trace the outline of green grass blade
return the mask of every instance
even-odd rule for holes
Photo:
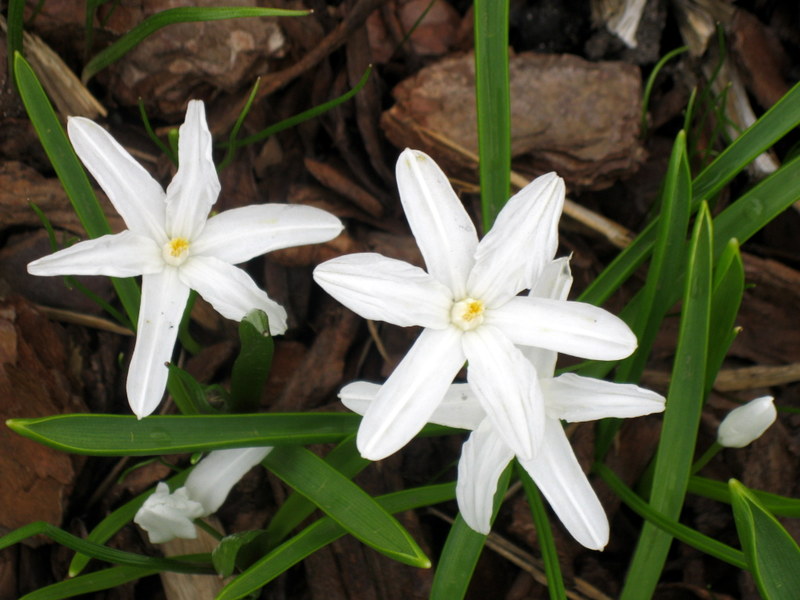
[[[709,346],[708,361],[706,373],[706,395],[710,392],[729,348],[736,336],[735,322],[743,296],[745,281],[744,267],[739,249],[739,244],[735,239],[731,239],[721,254],[715,269],[711,303],[711,317],[709,335]]]
[[[358,83],[350,90],[344,94],[334,99],[307,110],[266,128],[259,132],[238,140],[234,142],[230,141],[218,144],[219,147],[224,148],[230,147],[233,143],[237,148],[264,140],[284,130],[288,129],[322,114],[343,103],[354,97],[366,84],[372,71],[371,65],[364,73]]]
[[[509,12],[509,0],[475,0],[474,5],[475,74],[481,200],[484,232],[489,230],[496,216],[508,200],[510,189],[511,144],[508,42]]]
[[[159,573],[160,569],[126,566],[116,566],[52,584],[21,597],[20,600],[58,600],[84,594],[110,589],[141,578]]]
[[[217,597],[217,600],[233,600],[244,597],[259,589],[311,554],[346,534],[345,530],[329,517],[323,517],[255,563],[226,586]],[[455,495],[455,483],[447,483],[406,490],[374,498],[376,502],[386,511],[393,514],[404,511],[452,500]]]
[[[800,499],[792,498],[758,490],[749,490],[751,494],[755,495],[761,505],[774,514],[785,517],[800,518]],[[694,475],[689,481],[688,492],[728,504],[732,503],[729,488],[725,483]]]
[[[773,516],[748,489],[735,479],[730,479],[729,485],[736,527],[749,567],[761,595],[766,600],[795,600],[800,589],[800,548],[795,541]]]
[[[436,570],[429,598],[433,600],[459,600],[465,597],[472,575],[485,543],[487,536],[471,529],[459,513],[452,525],[441,554]],[[509,483],[512,468],[510,464],[499,478],[497,490],[494,497],[494,506],[491,522],[493,522],[501,505]]]
[[[0,549],[3,549],[36,535],[44,535],[56,542],[71,549],[81,552],[99,560],[124,565],[184,573],[213,574],[214,570],[207,566],[200,564],[184,562],[180,560],[150,557],[111,548],[82,539],[48,523],[38,521],[22,527],[0,538]],[[207,564],[211,556],[207,556]]]
[[[337,442],[356,431],[361,419],[360,415],[340,413],[314,413],[302,414],[283,413],[277,414],[161,416],[151,416],[139,421],[135,416],[78,414],[53,416],[35,419],[11,419],[5,423],[17,433],[41,443],[66,452],[99,456],[143,456],[192,452],[231,448]]]
[[[23,32],[25,0],[9,0],[6,23],[7,23],[7,30],[6,34],[7,38],[7,54],[9,79],[16,84],[15,77],[15,57],[17,53],[23,54]]]
[[[653,509],[676,521],[683,504],[691,468],[702,406],[704,401],[712,272],[712,236],[711,219],[706,206],[702,206],[696,221],[688,258],[688,270],[678,342],[656,460],[650,503]],[[631,600],[650,597],[657,584],[673,537],[650,523],[645,523],[632,560],[620,600]]]
[[[293,493],[284,502],[272,518],[267,529],[267,547],[275,547],[296,527],[316,510],[316,506],[304,496],[298,493]],[[324,457],[325,462],[345,476],[351,479],[372,462],[362,458],[356,446],[355,436],[352,435],[345,439]]]
[[[691,177],[686,151],[686,134],[681,131],[676,138],[662,189],[661,205],[652,257],[645,284],[640,293],[641,297],[634,315],[627,319],[639,342],[638,348],[632,356],[621,363],[618,369],[617,380],[622,382],[639,381],[664,316],[674,303],[668,290],[672,289],[684,266],[685,243],[689,222],[691,199]]]
[[[560,567],[560,562],[547,511],[538,488],[527,472],[516,462],[515,470],[521,481],[530,507],[537,535],[537,539],[544,563],[550,600],[567,600],[566,590]]]
[[[93,57],[84,67],[81,77],[84,84],[98,72],[119,59],[153,33],[166,26],[177,23],[218,20],[251,17],[267,17],[271,16],[282,17],[305,16],[310,12],[305,10],[289,10],[269,8],[247,7],[179,7],[162,11],[147,18],[107,48]]]
[[[291,487],[306,497],[355,537],[376,550],[398,561],[417,567],[430,567],[430,561],[402,525],[356,484],[307,449],[297,446],[276,447],[261,463]]]
[[[137,496],[113,511],[95,526],[85,540],[98,544],[104,544],[123,527],[132,521],[136,513],[146,500],[156,490],[153,488]],[[85,567],[92,557],[78,552],[73,558],[69,566],[68,573],[70,577],[76,577]],[[166,480],[172,492],[183,484],[191,470],[187,469],[182,472]]]
[[[274,343],[269,331],[269,326],[267,316],[263,311],[257,310],[248,314],[239,324],[240,351],[232,367],[231,380],[231,410],[236,413],[257,411],[259,407],[263,388],[270,371],[274,349]]]
[[[693,195],[696,201],[710,198],[716,194],[748,164],[777,141],[800,124],[800,84],[796,84],[776,103],[750,127],[739,136],[709,165],[695,179],[693,185]]]
[[[622,482],[610,468],[598,462],[593,468],[622,501],[636,513],[671,536],[711,556],[715,557],[741,569],[747,569],[747,564],[742,552],[705,535],[674,520],[655,510],[639,496]]]
[[[112,232],[99,204],[86,174],[67,137],[38,79],[28,63],[20,54],[16,54],[14,60],[17,86],[24,106],[48,157],[52,164],[67,194],[78,217],[89,236],[95,238]],[[132,278],[122,279],[112,278],[112,282],[131,322],[137,324],[140,293],[138,286]]]

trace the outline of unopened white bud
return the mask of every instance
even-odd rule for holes
[[[739,448],[746,446],[761,436],[776,419],[777,413],[774,403],[774,397],[766,396],[751,401],[731,411],[723,420],[718,428],[717,441],[721,446]]]

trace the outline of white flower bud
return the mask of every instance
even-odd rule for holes
[[[723,420],[718,428],[717,441],[721,446],[739,448],[746,446],[761,436],[776,419],[777,413],[774,403],[774,397],[766,396],[751,401],[731,411]]]

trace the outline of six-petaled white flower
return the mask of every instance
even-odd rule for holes
[[[608,520],[598,499],[576,459],[559,419],[576,422],[612,417],[627,418],[663,411],[665,399],[657,393],[629,384],[620,384],[569,374],[553,377],[556,358],[556,352],[534,348],[524,348],[524,352],[538,373],[545,408],[543,442],[539,452],[533,459],[516,456],[548,501],[555,513],[575,539],[588,548],[600,550],[607,544],[609,533]],[[489,533],[494,497],[499,477],[516,454],[498,433],[493,422],[485,416],[481,403],[468,384],[452,384],[443,400],[429,418],[430,422],[453,427],[474,430],[464,445],[458,467],[457,500],[461,514],[470,527],[484,534]],[[545,268],[531,293],[533,297],[564,300],[571,284],[567,259],[558,259]],[[381,385],[364,382],[355,382],[344,387],[339,394],[343,403],[353,411],[364,414],[379,394]]]
[[[69,118],[68,133],[78,155],[100,185],[129,228],[124,232],[84,241],[28,264],[28,271],[35,275],[104,275],[122,277],[142,275],[142,295],[136,340],[127,381],[127,394],[133,412],[141,418],[155,410],[164,393],[168,372],[164,364],[171,359],[179,323],[191,288],[195,290],[226,318],[239,320],[256,308],[268,314],[271,334],[282,334],[286,328],[286,311],[266,295],[244,271],[234,266],[264,253],[283,248],[327,241],[337,236],[343,228],[339,220],[323,210],[307,206],[276,204],[250,205],[207,217],[221,189],[212,157],[212,140],[206,122],[203,102],[191,101],[179,133],[179,168],[166,191],[103,128],[86,118]]]
[[[479,243],[475,227],[436,162],[422,152],[405,150],[398,160],[396,172],[401,202],[429,272],[404,262],[371,253],[346,255],[323,263],[314,270],[314,279],[332,296],[361,316],[402,326],[423,326],[421,335],[380,390],[361,421],[357,441],[362,456],[378,461],[404,446],[428,422],[460,368],[468,361],[468,382],[495,431],[510,450],[524,460],[534,460],[545,436],[545,407],[535,368],[515,345],[533,346],[591,359],[610,360],[626,357],[636,348],[636,337],[622,321],[604,310],[587,304],[547,298],[516,296],[521,290],[532,289],[557,250],[557,226],[564,200],[564,182],[553,173],[538,178],[508,201],[491,229]]]
[[[154,493],[149,496],[134,517],[134,521],[147,532],[151,543],[163,543],[176,538],[195,539],[197,534],[193,520],[213,514],[218,510],[235,484],[254,466],[260,462],[272,450],[271,446],[213,451],[200,461],[189,475],[184,485],[171,493],[166,483],[160,481]]]

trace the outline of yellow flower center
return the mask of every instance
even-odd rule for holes
[[[190,242],[186,239],[179,236],[168,241],[162,248],[162,255],[165,262],[170,265],[175,266],[179,266],[185,262],[189,255]]]
[[[485,309],[482,301],[472,298],[466,298],[453,304],[451,311],[451,322],[464,331],[468,331],[476,328],[483,322]]]

